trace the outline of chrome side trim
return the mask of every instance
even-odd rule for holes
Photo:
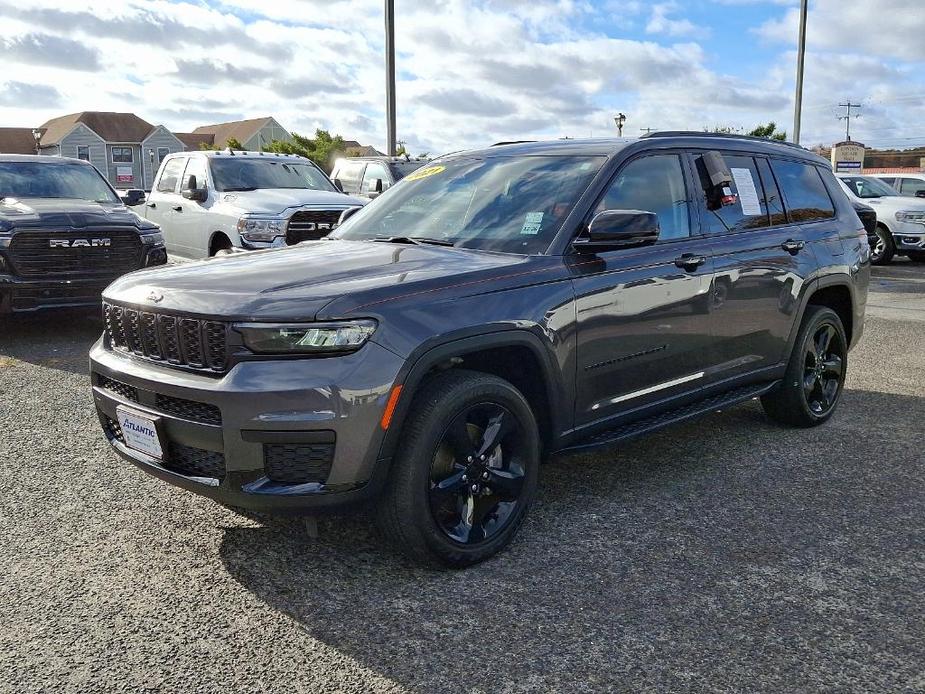
[[[615,404],[640,397],[646,395],[662,390],[703,378],[706,372],[702,371],[675,379],[660,384],[619,396],[610,400],[610,404]]]

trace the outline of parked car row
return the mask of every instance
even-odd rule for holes
[[[915,262],[925,262],[925,201],[914,197],[903,195],[879,177],[874,176],[847,174],[838,174],[838,178],[845,192],[853,202],[867,205],[873,207],[877,215],[876,236],[873,248],[873,263],[878,265],[887,264],[897,255],[905,255]]]

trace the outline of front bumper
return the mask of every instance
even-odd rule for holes
[[[920,251],[925,250],[925,225],[916,223],[904,222],[896,222],[895,227],[891,233],[896,251]]]
[[[119,455],[156,477],[231,506],[278,513],[313,513],[359,504],[378,493],[390,462],[378,457],[384,433],[379,424],[389,394],[404,360],[372,342],[354,354],[322,359],[288,359],[242,362],[219,378],[162,366],[108,350],[100,339],[89,353],[94,403],[107,439]],[[163,461],[127,447],[118,430],[116,407],[121,405],[158,419]]]

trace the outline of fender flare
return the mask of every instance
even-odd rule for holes
[[[232,248],[234,244],[230,237],[225,231],[219,230],[214,230],[210,235],[208,246],[207,248],[210,254],[216,237],[220,235],[225,237],[228,241]]]
[[[798,314],[792,326],[788,341],[788,355],[792,353],[793,348],[812,296],[818,291],[825,288],[838,286],[845,287],[848,291],[851,302],[851,311],[852,319],[856,318],[856,308],[857,302],[851,279],[848,275],[839,273],[821,276],[808,281],[801,296]]]
[[[436,366],[464,353],[493,348],[517,346],[529,349],[537,359],[544,376],[544,381],[549,407],[552,441],[558,440],[562,432],[572,426],[566,415],[572,411],[567,406],[567,400],[561,371],[551,352],[534,332],[527,329],[514,328],[453,339],[434,345],[423,345],[406,360],[406,367],[399,374],[394,383],[403,387],[389,427],[380,445],[379,459],[389,459],[394,455],[400,439],[400,435],[412,403],[426,375]]]

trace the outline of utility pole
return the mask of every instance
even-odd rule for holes
[[[806,29],[808,9],[808,0],[802,0],[801,5],[797,59],[797,66],[795,100],[793,130],[793,143],[800,144],[804,66],[806,39]]]
[[[614,122],[618,129],[618,136],[622,138],[622,132],[626,119],[626,115],[620,111],[614,118]]]
[[[851,141],[850,132],[850,122],[852,117],[851,110],[853,108],[860,109],[862,104],[854,104],[850,102],[850,99],[846,99],[846,103],[840,103],[839,106],[846,108],[846,115],[838,117],[838,120],[842,120],[846,121],[846,141]]]
[[[640,128],[640,131],[646,134],[647,135],[651,134],[653,131],[657,130],[650,127],[645,127],[647,128]]]
[[[385,0],[385,24],[386,76],[387,144],[388,156],[396,156],[396,111],[395,88],[395,57],[394,34],[394,0]]]

